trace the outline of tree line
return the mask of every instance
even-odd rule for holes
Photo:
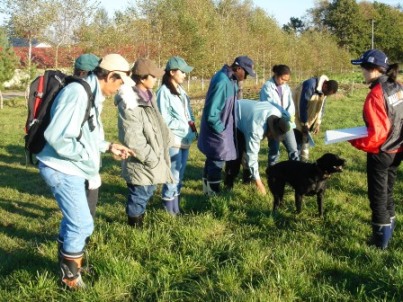
[[[371,3],[352,0],[320,0],[315,2],[315,6],[307,11],[304,19],[292,18],[285,26],[280,26],[277,21],[264,10],[255,6],[252,0],[135,0],[124,10],[115,12],[112,17],[94,0],[0,0],[0,12],[7,17],[5,27],[8,37],[22,37],[32,42],[34,38],[50,43],[54,50],[55,67],[58,66],[59,48],[79,47],[83,52],[91,52],[100,56],[112,52],[120,53],[132,61],[139,57],[148,57],[163,67],[169,56],[178,55],[184,57],[189,64],[195,67],[192,77],[208,78],[225,63],[231,63],[236,56],[246,54],[254,60],[259,78],[267,78],[271,73],[271,67],[275,64],[283,63],[288,65],[302,77],[322,73],[340,72],[351,68],[349,60],[373,46],[386,52],[394,63],[403,58],[403,10],[401,6],[392,6],[377,2]]]

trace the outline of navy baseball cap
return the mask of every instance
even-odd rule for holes
[[[236,58],[233,64],[233,65],[237,65],[243,68],[251,77],[255,77],[256,75],[254,69],[254,64],[252,60],[247,56],[240,56]]]
[[[386,69],[389,67],[388,62],[388,58],[385,53],[379,50],[375,49],[371,49],[371,50],[366,51],[360,58],[355,60],[351,60],[352,65],[360,65],[365,63],[369,63]]]

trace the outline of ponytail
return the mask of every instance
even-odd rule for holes
[[[396,64],[389,65],[388,70],[387,68],[386,74],[388,77],[388,82],[396,82],[399,70],[399,66],[398,63],[394,63]]]

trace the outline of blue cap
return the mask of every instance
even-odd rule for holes
[[[366,51],[360,58],[355,60],[351,60],[352,65],[360,65],[365,63],[369,63],[386,69],[389,67],[388,62],[388,58],[385,53],[379,50],[375,49],[371,49],[371,50]]]
[[[254,64],[252,60],[247,56],[240,56],[236,58],[233,64],[233,65],[237,65],[243,68],[251,77],[255,77],[256,75],[254,69]]]

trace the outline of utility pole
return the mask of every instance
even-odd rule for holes
[[[371,49],[374,49],[374,19],[371,19],[372,28],[371,41]]]

